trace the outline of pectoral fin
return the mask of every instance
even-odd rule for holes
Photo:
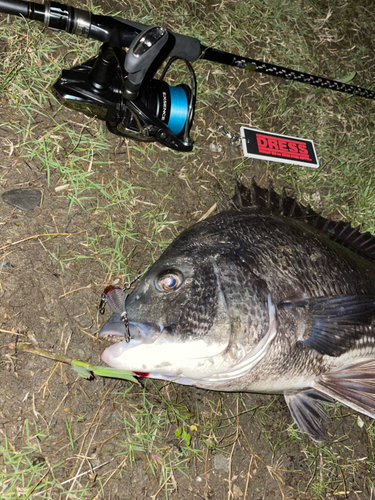
[[[310,389],[305,391],[291,394],[284,394],[285,399],[294,420],[301,431],[307,433],[313,440],[318,442],[327,440],[328,438],[327,432],[323,425],[323,421],[329,421],[329,418],[320,404],[332,405],[333,401],[331,398],[324,395],[313,389]]]
[[[363,413],[375,419],[375,359],[365,359],[353,363],[343,368],[335,370],[325,374],[320,375],[313,383],[314,388],[335,399],[355,410]]]
[[[330,298],[324,297],[308,299],[296,302],[285,302],[280,305],[283,309],[291,311],[296,315],[301,326],[301,335],[299,341],[322,354],[337,357],[343,354],[356,345],[357,341],[361,338],[361,348],[375,345],[375,296],[338,296]]]

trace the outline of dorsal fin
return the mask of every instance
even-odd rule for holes
[[[268,209],[270,213],[301,220],[319,230],[332,240],[375,262],[375,238],[370,232],[360,233],[360,227],[352,228],[350,223],[340,221],[338,222],[327,219],[317,213],[310,207],[305,207],[292,198],[286,195],[285,191],[281,194],[276,193],[271,187],[268,189],[262,188],[253,181],[250,187],[246,187],[242,183],[238,182],[236,188],[236,192],[233,201],[238,208],[245,207],[260,207]]]

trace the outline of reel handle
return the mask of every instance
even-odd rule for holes
[[[147,72],[157,56],[168,40],[168,32],[162,27],[155,26],[148,28],[140,33],[132,42],[126,55],[124,67],[127,74],[127,78],[125,82],[125,88],[123,94],[127,100],[133,100],[138,96],[138,91],[142,84],[145,76]]]

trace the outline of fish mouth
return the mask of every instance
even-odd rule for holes
[[[128,323],[130,338],[130,342],[127,342],[133,347],[137,344],[152,343],[157,339],[164,329],[163,325],[159,323],[147,322],[139,322],[129,321]],[[99,334],[100,337],[112,343],[118,343],[125,340],[126,328],[125,324],[120,315],[115,313],[109,319],[101,328]]]
[[[142,345],[146,346],[152,344],[157,340],[164,329],[163,325],[158,323],[146,322],[139,322],[129,321],[128,324],[130,339],[126,337],[127,331],[126,326],[120,315],[115,312],[102,327],[99,333],[99,337],[110,342],[113,344],[106,348],[102,354],[101,359],[110,366],[120,369],[124,369],[121,362],[122,356],[128,351]],[[142,370],[136,374],[140,375],[148,370]],[[135,371],[131,369],[129,371]]]

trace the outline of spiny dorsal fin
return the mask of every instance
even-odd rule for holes
[[[236,192],[233,201],[237,207],[261,207],[267,209],[273,214],[301,220],[322,232],[332,240],[375,262],[375,238],[370,232],[361,233],[359,227],[352,228],[350,223],[340,221],[338,222],[327,219],[317,213],[310,207],[305,207],[292,198],[286,195],[285,191],[281,194],[276,193],[272,188],[266,189],[260,187],[253,181],[250,187],[246,187],[242,183],[238,182],[236,188]]]

